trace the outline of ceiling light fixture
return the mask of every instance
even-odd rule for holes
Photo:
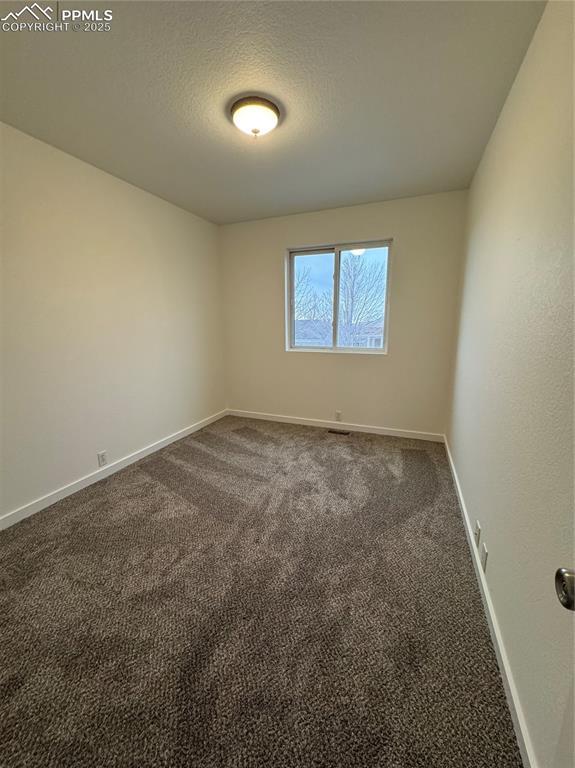
[[[249,96],[238,99],[231,107],[231,114],[234,125],[243,132],[249,135],[256,137],[261,136],[270,132],[277,126],[280,114],[279,109],[276,104],[269,100],[261,97],[253,96]]]
[[[352,249],[351,251],[352,255],[359,257],[363,255],[364,255],[366,249],[360,249],[362,248],[358,249]]]

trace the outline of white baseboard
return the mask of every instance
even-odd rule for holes
[[[486,576],[482,569],[479,551],[475,545],[472,523],[465,503],[461,486],[450,449],[448,439],[444,435],[444,440],[448,459],[461,510],[472,559],[483,602],[484,608],[504,687],[521,755],[525,768],[538,768],[538,764],[533,747],[506,651],[494,606],[491,598]]]
[[[231,409],[228,409],[228,414],[239,417],[294,424],[324,428],[369,433],[438,442],[444,442],[444,434],[423,432],[401,429],[349,423],[308,418],[265,413]]]
[[[145,447],[92,472],[35,500],[16,509],[6,513],[0,517],[0,530],[4,529],[66,497],[114,473],[177,440],[181,439],[226,416],[228,410],[223,410],[159,440]]]

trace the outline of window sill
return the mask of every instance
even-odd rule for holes
[[[326,348],[304,347],[289,347],[284,351],[288,352],[301,353],[299,352],[308,353],[335,354],[354,355],[386,356],[389,351],[382,349],[378,350],[374,349],[366,349]]]

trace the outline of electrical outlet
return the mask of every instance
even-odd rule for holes
[[[342,413],[340,410],[336,410],[335,413],[335,420],[339,422],[341,422],[342,418]]]
[[[107,465],[108,461],[107,456],[107,452],[105,451],[101,451],[97,453],[98,466],[101,467]]]
[[[488,551],[485,543],[483,543],[481,551],[481,563],[483,571],[486,572],[487,563],[488,557]]]
[[[479,521],[477,520],[475,525],[474,536],[476,547],[479,547],[481,535],[481,526]]]

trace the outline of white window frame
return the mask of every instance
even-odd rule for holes
[[[390,299],[390,289],[392,238],[383,240],[355,242],[313,246],[288,248],[286,258],[286,351],[293,352],[340,354],[384,355],[388,354]],[[364,248],[368,248],[386,247],[388,251],[386,270],[386,280],[385,305],[382,348],[365,347],[357,348],[337,347],[337,333],[339,309],[339,291],[341,252]],[[333,307],[332,330],[332,347],[295,346],[295,307],[294,284],[294,265],[295,257],[299,255],[313,255],[323,253],[334,253]]]

